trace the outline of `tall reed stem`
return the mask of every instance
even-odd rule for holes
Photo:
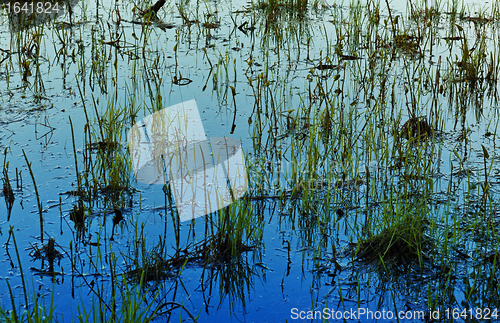
[[[43,232],[43,222],[42,207],[42,203],[40,200],[38,191],[34,175],[32,171],[31,164],[28,160],[24,150],[23,148],[23,154],[25,158],[30,174],[33,182],[37,201],[39,213],[40,227],[40,231],[41,243],[43,244],[44,237]]]

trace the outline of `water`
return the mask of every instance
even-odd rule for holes
[[[252,4],[240,2],[167,3],[158,14],[163,23],[146,26],[134,23],[132,2],[96,4],[77,1],[70,17],[67,11],[53,21],[26,29],[10,26],[4,9],[0,31],[0,72],[0,151],[5,151],[9,177],[15,198],[9,221],[4,198],[0,198],[1,240],[5,249],[0,286],[2,308],[11,309],[8,280],[17,303],[25,305],[20,274],[21,266],[30,292],[38,294],[48,304],[53,291],[57,317],[76,318],[78,305],[90,310],[100,296],[111,309],[114,289],[118,308],[131,301],[122,302],[134,263],[156,259],[154,252],[165,241],[164,259],[173,259],[176,246],[175,222],[162,186],[135,182],[127,151],[127,132],[133,124],[159,109],[196,98],[207,137],[233,137],[242,143],[251,182],[247,200],[239,201],[232,210],[250,215],[253,230],[246,241],[255,247],[242,253],[239,260],[218,260],[203,267],[198,260],[173,268],[144,294],[132,289],[132,295],[146,295],[145,304],[163,304],[161,320],[179,321],[189,315],[169,301],[181,304],[200,321],[269,321],[327,319],[326,313],[343,316],[346,321],[396,321],[396,311],[407,312],[405,321],[422,321],[410,315],[440,308],[441,320],[461,309],[497,308],[498,298],[490,263],[496,244],[488,234],[497,224],[495,197],[488,200],[486,212],[482,187],[484,180],[483,144],[491,158],[496,153],[497,84],[470,92],[451,67],[461,58],[463,44],[442,38],[457,35],[456,22],[464,28],[470,48],[479,51],[481,33],[487,34],[486,49],[498,61],[496,19],[487,28],[467,19],[451,22],[446,13],[433,20],[432,30],[406,19],[411,11],[402,3],[391,3],[393,17],[399,15],[400,23],[433,44],[422,42],[424,56],[415,55],[402,44],[391,61],[391,44],[357,32],[355,19],[369,19],[356,4],[322,4],[304,16],[292,10],[273,11],[250,9]],[[388,270],[352,259],[358,241],[382,230],[383,216],[406,200],[382,195],[399,190],[410,196],[409,210],[420,210],[419,195],[430,215],[427,234],[432,235],[441,254],[428,251],[425,267],[397,264]],[[438,107],[441,133],[437,135],[430,185],[402,181],[393,156],[383,155],[393,144],[393,122],[400,115],[399,127],[410,118],[411,104],[430,121]],[[95,162],[94,176],[103,189],[86,204],[85,231],[78,231],[70,214],[82,197],[72,195],[78,187],[75,151],[82,182],[89,157]],[[333,136],[320,146],[318,157],[335,155],[313,170],[307,167],[314,136],[305,125],[328,119],[323,112],[331,104],[346,117],[332,120]],[[34,251],[42,247],[37,198],[23,152],[31,164],[43,212],[44,245],[53,236],[62,258],[55,261],[50,271],[47,259],[36,259]],[[214,216],[180,223],[180,250],[186,250],[205,240],[205,223],[218,222]],[[94,143],[107,137],[119,145],[112,155],[89,154],[86,139],[89,132]],[[381,21],[374,29],[389,39],[392,31],[385,3],[380,3]],[[434,100],[433,86],[425,83],[439,68],[446,91]],[[498,166],[486,159],[491,195],[497,196]],[[361,135],[348,140],[342,129],[383,138],[369,149]],[[328,188],[307,196],[309,180],[328,183]],[[469,4],[463,17],[478,16],[481,6]],[[114,207],[121,210],[125,219],[113,227]],[[484,230],[479,220],[491,213],[491,229]],[[344,55],[359,55],[360,60],[340,60],[336,48]],[[112,161],[119,178],[115,179],[104,165]],[[451,174],[464,168],[474,171],[470,177]],[[365,180],[353,186],[338,184],[357,178]],[[17,258],[10,229],[14,232],[21,262]],[[372,316],[352,314],[359,309],[372,311]],[[320,64],[339,65],[325,70],[314,68]],[[365,164],[375,180],[367,183]],[[293,179],[297,166],[302,187]],[[384,88],[392,102],[382,103]],[[105,121],[100,129],[96,113]],[[63,25],[71,20],[77,24],[70,28]],[[376,49],[378,60],[368,59]],[[136,189],[120,191],[122,184]],[[86,173],[90,187],[93,171]],[[441,12],[452,11],[444,3]],[[341,152],[351,155],[343,162]],[[73,125],[75,152],[69,117]],[[193,22],[187,24],[180,12]],[[425,32],[434,32],[432,41]],[[422,169],[416,161],[415,171]]]

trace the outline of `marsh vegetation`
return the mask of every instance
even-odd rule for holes
[[[171,2],[108,1],[98,6],[88,2],[57,2],[60,13],[34,18],[3,3],[0,32],[0,149],[3,153],[0,228],[2,245],[0,322],[107,321],[113,322],[239,320],[291,321],[293,308],[305,311],[366,308],[374,311],[423,312],[451,309],[468,314],[491,308],[490,318],[500,306],[498,280],[500,167],[495,147],[498,135],[498,77],[500,70],[500,1],[483,4],[455,1],[344,1],[270,0],[252,1],[181,1]],[[135,179],[127,139],[128,130],[139,120],[172,105],[196,98],[207,135],[215,137],[234,137],[243,144],[249,186],[246,194],[229,206],[201,218],[180,222],[170,185],[143,184]],[[474,321],[468,316],[458,315],[454,321]]]

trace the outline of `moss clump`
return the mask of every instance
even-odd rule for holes
[[[358,247],[357,258],[361,260],[371,262],[376,261],[385,263],[393,261],[398,263],[403,262],[421,263],[423,259],[428,257],[427,252],[432,249],[432,241],[423,233],[426,222],[424,218],[408,219],[389,227],[385,228],[378,234],[372,236],[361,242]]]
[[[417,117],[411,118],[403,125],[400,133],[400,137],[408,140],[412,138],[427,138],[427,136],[431,136],[433,134],[433,130],[427,121],[426,115],[421,117]]]

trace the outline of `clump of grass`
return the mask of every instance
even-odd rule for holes
[[[231,262],[239,259],[242,253],[252,250],[260,239],[261,225],[256,221],[248,205],[242,203],[237,208],[233,204],[207,217],[207,221],[205,237],[199,241],[187,243],[185,247],[177,246],[174,255],[167,255],[165,241],[160,239],[159,243],[147,251],[146,247],[145,238],[142,233],[135,239],[134,248],[131,252],[135,257],[128,257],[131,263],[127,272],[127,277],[139,280],[142,276],[145,281],[156,281],[175,276],[189,263],[198,264],[205,267],[210,264]]]
[[[418,117],[411,118],[403,125],[401,129],[400,136],[401,137],[408,140],[412,138],[425,138],[432,135],[433,131],[432,127],[428,124],[426,116]]]
[[[251,250],[252,248],[247,241],[255,237],[254,235],[259,225],[253,221],[255,219],[251,209],[248,204],[244,204],[240,202],[237,207],[233,204],[223,209],[216,213],[217,218],[217,222],[212,224],[211,230],[216,230],[207,241],[204,245],[204,251],[205,260],[209,262],[218,261],[225,261],[237,258],[244,252]]]
[[[411,57],[418,57],[423,54],[420,45],[423,38],[415,35],[411,35],[405,32],[406,33],[400,33],[395,35],[394,39],[394,43],[395,47],[401,50],[405,53]]]
[[[358,259],[369,262],[378,262],[383,264],[390,263],[417,263],[423,266],[423,260],[433,248],[434,244],[430,237],[425,234],[429,222],[426,217],[422,207],[418,208],[406,208],[398,210],[394,215],[386,211],[383,215],[385,221],[389,222],[380,232],[360,241],[356,255]]]
[[[497,80],[498,59],[494,53],[494,51],[488,54],[488,48],[486,44],[487,32],[486,26],[483,31],[482,29],[477,31],[476,39],[474,45],[469,46],[468,36],[463,27],[456,23],[456,27],[460,36],[455,38],[461,42],[460,55],[457,55],[457,61],[453,62],[456,67],[450,70],[455,71],[456,75],[452,75],[451,77],[454,82],[464,82],[471,90],[478,89],[483,80],[493,83]],[[488,57],[490,58],[488,62]]]
[[[105,207],[127,204],[127,200],[135,190],[130,187],[130,179],[131,163],[126,149],[120,145],[122,135],[124,130],[124,126],[128,121],[127,116],[133,115],[127,108],[115,106],[115,97],[110,97],[104,113],[100,115],[97,109],[97,104],[94,100],[95,116],[95,122],[91,123],[88,117],[86,108],[84,106],[87,122],[84,128],[85,138],[83,153],[83,170],[79,164],[77,157],[76,143],[73,133],[73,126],[70,118],[72,130],[73,148],[77,181],[77,187],[73,194],[88,203],[90,208],[98,205],[102,201]]]
[[[410,4],[410,10],[409,19],[418,22],[423,22],[425,23],[429,21],[437,21],[441,14],[441,12],[438,3],[437,7],[433,6],[428,6],[427,0],[425,3],[415,5],[410,1],[409,6]]]
[[[138,250],[140,254],[139,256],[136,252],[136,256],[133,262],[133,268],[127,271],[126,272],[126,276],[136,281],[144,278],[144,282],[155,281],[159,281],[168,278],[174,277],[177,273],[179,268],[182,268],[189,257],[186,257],[183,264],[181,257],[165,257],[164,248],[164,242],[160,241],[159,243],[148,251],[142,248]],[[145,245],[145,238],[142,242],[142,245]]]
[[[283,10],[293,10],[300,11],[307,10],[308,2],[308,0],[264,0],[260,2],[259,1],[258,7],[262,9],[268,9],[277,12]]]

